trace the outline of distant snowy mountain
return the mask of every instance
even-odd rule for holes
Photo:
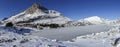
[[[72,20],[64,16],[60,13],[54,10],[49,10],[41,5],[37,3],[36,3],[31,6],[31,7],[24,11],[16,15],[12,16],[6,20],[4,20],[4,22],[8,22],[21,23],[29,23],[36,24],[45,23],[49,24],[53,23],[58,24],[64,24],[68,22],[68,21],[72,21]]]
[[[90,17],[79,20],[79,22],[83,22],[82,23],[90,25],[91,24],[109,24],[111,22],[107,20],[99,17],[97,16],[93,16],[91,17]]]

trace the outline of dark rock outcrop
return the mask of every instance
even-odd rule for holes
[[[45,12],[45,14],[48,10],[48,9],[41,5],[37,3],[34,4],[29,8],[26,10],[26,14],[31,14],[35,12],[37,10],[42,11],[40,12]]]

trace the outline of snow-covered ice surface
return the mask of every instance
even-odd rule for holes
[[[45,37],[51,39],[55,39],[64,41],[68,40],[72,40],[72,39],[77,37],[78,36],[90,34],[100,32],[104,32],[108,31],[111,27],[110,25],[90,25],[86,26],[79,26],[75,27],[77,26],[70,27],[60,28],[56,29],[52,29],[42,30],[34,32],[31,32],[31,34],[36,36]]]

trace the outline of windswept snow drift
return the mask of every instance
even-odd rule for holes
[[[27,35],[23,35],[11,32],[12,31],[14,30],[9,30],[14,28],[7,28],[9,27],[5,28],[7,27],[2,28],[1,26],[0,31],[0,47],[79,47],[71,44],[63,43],[58,41],[54,41],[44,38],[35,36]],[[18,31],[18,29],[15,30]]]

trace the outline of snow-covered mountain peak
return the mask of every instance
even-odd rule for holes
[[[99,19],[101,18],[97,16],[94,16],[90,17],[87,18],[91,19]]]
[[[80,22],[92,24],[109,24],[109,21],[106,19],[96,16],[92,16],[92,17],[85,18],[81,20],[79,20]]]
[[[3,22],[8,22],[21,23],[22,22],[23,23],[27,23],[25,22],[30,23],[34,23],[38,24],[39,22],[39,24],[44,23],[54,23],[59,24],[57,23],[61,24],[59,23],[64,24],[68,22],[68,21],[72,21],[72,20],[64,16],[59,12],[54,10],[49,10],[41,5],[37,3],[34,4],[26,10],[9,18]]]
[[[93,21],[97,21],[102,22],[102,18],[101,18],[97,16],[93,16],[91,17],[86,18],[83,20],[87,20],[92,22]]]

